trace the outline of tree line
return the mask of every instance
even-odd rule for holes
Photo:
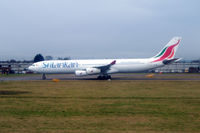
[[[53,60],[54,58],[53,57],[49,55],[44,57],[42,54],[36,54],[34,58],[32,59],[34,60],[25,60],[21,61],[13,59],[5,61],[0,61],[0,63],[30,63],[42,61],[47,60]],[[68,57],[63,57],[65,58],[61,57],[58,57],[55,59],[60,60],[69,60],[72,58]]]

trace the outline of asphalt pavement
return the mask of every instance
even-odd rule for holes
[[[198,74],[190,74],[186,73],[178,74],[158,74],[140,73],[133,73],[131,74],[112,74],[112,80],[178,80],[191,81],[189,80],[196,81],[200,81],[200,73]],[[0,81],[21,81],[42,80],[42,74],[27,74],[23,75],[14,75],[2,76],[0,77]],[[76,77],[75,75],[71,74],[48,74],[46,75],[47,79],[45,80],[51,80],[55,79],[64,80],[97,80],[97,75],[88,76],[82,77]]]

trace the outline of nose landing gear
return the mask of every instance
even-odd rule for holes
[[[46,80],[46,75],[44,74],[42,74],[42,80]]]

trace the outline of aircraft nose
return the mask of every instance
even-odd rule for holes
[[[29,66],[27,69],[30,71],[33,71],[33,66]]]

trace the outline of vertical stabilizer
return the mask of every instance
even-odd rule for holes
[[[153,62],[156,62],[165,60],[166,59],[173,59],[180,43],[181,39],[181,37],[175,37],[171,39],[167,44],[156,56],[152,57],[153,59],[152,63]]]

